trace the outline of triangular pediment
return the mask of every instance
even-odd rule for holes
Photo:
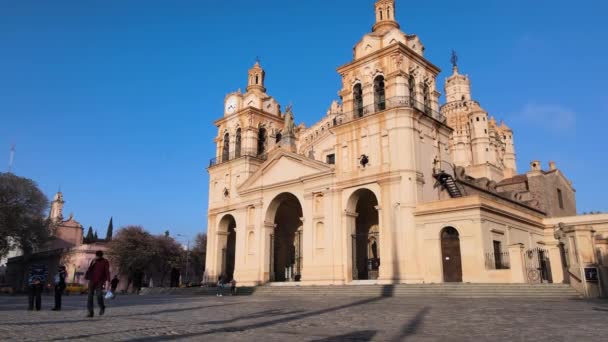
[[[328,173],[333,171],[333,167],[329,165],[301,155],[283,150],[276,150],[271,153],[268,160],[248,179],[238,188],[238,192],[242,193],[265,187],[270,187],[294,182],[298,182],[302,179],[319,174]]]

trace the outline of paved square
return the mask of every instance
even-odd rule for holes
[[[608,341],[608,301],[567,300],[405,298],[303,298],[235,297],[121,296],[110,302],[105,317],[85,318],[86,297],[78,296],[65,297],[65,310],[60,312],[51,312],[52,297],[43,297],[43,312],[26,312],[26,297],[0,297],[0,341],[55,341],[64,339],[94,341],[331,341],[592,341]]]

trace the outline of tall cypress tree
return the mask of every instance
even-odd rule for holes
[[[107,230],[106,239],[108,242],[112,240],[113,232],[113,217],[111,217]]]
[[[92,226],[91,225],[88,229],[87,235],[86,236],[84,240],[84,243],[89,244],[87,243],[92,243],[94,238]]]

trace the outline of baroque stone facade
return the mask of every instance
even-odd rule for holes
[[[217,121],[216,153],[209,165],[208,249],[206,271],[209,278],[236,278],[240,284],[261,284],[286,281],[307,284],[340,284],[365,281],[379,283],[490,282],[567,281],[568,265],[562,262],[564,250],[574,253],[567,239],[559,240],[554,235],[555,223],[549,217],[575,215],[574,188],[559,171],[535,171],[517,176],[514,132],[503,123],[498,123],[472,98],[469,77],[460,74],[455,60],[453,74],[445,82],[446,102],[442,107],[436,81],[441,70],[424,57],[424,46],[418,36],[404,33],[395,19],[395,0],[380,0],[375,3],[376,25],[355,47],[353,60],[337,69],[343,80],[339,101],[334,101],[324,117],[310,127],[294,124],[294,108],[283,109],[276,100],[266,93],[264,70],[258,61],[249,72],[246,92],[231,93],[225,98],[225,115]],[[544,271],[533,274],[527,255],[542,264]],[[560,211],[555,209],[556,188],[562,192]],[[570,271],[580,275],[583,265]]]

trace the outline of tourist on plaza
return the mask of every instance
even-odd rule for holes
[[[31,311],[34,309],[34,304],[37,311],[41,311],[41,297],[42,293],[48,274],[47,266],[43,264],[32,264],[30,267],[30,271],[28,276],[29,298],[29,305],[28,310]]]
[[[54,278],[55,305],[52,311],[60,311],[62,304],[62,297],[64,290],[65,292],[66,284],[65,280],[67,276],[66,267],[64,266],[59,266],[56,274]]]
[[[98,305],[100,309],[99,314],[100,316],[105,313],[105,309],[103,289],[106,283],[110,281],[109,263],[107,259],[103,258],[103,251],[96,251],[96,258],[91,263],[84,278],[88,280],[88,299],[87,303],[88,313],[88,317],[94,317],[94,297],[97,297]]]
[[[234,297],[237,293],[237,289],[236,287],[237,283],[235,279],[233,278],[230,283],[231,287],[230,288],[232,297],[233,295]]]
[[[116,292],[117,287],[119,283],[118,275],[115,275],[111,282],[111,292],[115,294]]]
[[[217,291],[216,296],[220,296],[219,297],[223,296],[223,288],[224,284],[223,277],[221,276],[218,277],[217,286]]]

